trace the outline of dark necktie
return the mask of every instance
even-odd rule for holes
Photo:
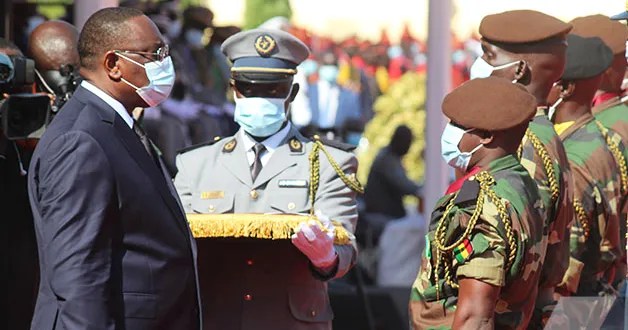
[[[159,162],[149,139],[144,130],[143,130],[138,122],[134,121],[133,130],[138,136],[142,144],[149,155],[154,162],[159,166]]]
[[[253,149],[255,156],[254,161],[250,168],[253,181],[255,181],[256,178],[260,172],[262,168],[261,157],[261,153],[265,150],[265,146],[264,145],[260,143],[256,143],[253,148]]]

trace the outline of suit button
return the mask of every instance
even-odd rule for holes
[[[215,206],[213,205],[209,205],[208,211],[211,213],[213,213],[215,210]]]
[[[254,263],[255,262],[251,259],[248,259],[246,262],[246,263],[248,266],[252,266]]]
[[[244,296],[244,300],[247,301],[252,301],[253,299],[252,295],[248,294],[245,294]]]
[[[313,317],[316,317],[317,314],[315,310],[311,310],[310,314],[312,318]]]
[[[288,202],[287,208],[288,206],[288,210],[292,210],[295,209],[296,206],[294,202],[290,202],[289,204]]]
[[[259,197],[259,193],[255,190],[251,190],[250,193],[250,197],[254,200],[255,200]]]

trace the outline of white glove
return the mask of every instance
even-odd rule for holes
[[[323,225],[327,232],[322,230],[317,222],[312,220],[300,223],[295,234],[292,235],[292,243],[304,254],[305,254],[314,266],[321,269],[331,267],[336,261],[337,257],[334,245],[335,230],[329,218],[323,215],[320,211],[316,211],[316,215]]]

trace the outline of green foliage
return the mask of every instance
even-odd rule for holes
[[[249,29],[254,28],[269,19],[276,16],[281,16],[290,19],[292,15],[292,11],[289,0],[246,0],[245,4],[244,23],[244,28]]]
[[[358,177],[361,182],[365,183],[373,160],[381,148],[387,146],[393,133],[397,126],[404,124],[412,130],[415,138],[408,153],[402,161],[409,177],[415,181],[421,181],[424,174],[424,166],[423,153],[425,146],[425,112],[424,108],[425,98],[425,75],[412,72],[408,72],[393,84],[386,93],[377,98],[374,105],[375,115],[365,128],[364,136],[368,141],[368,145],[358,149],[359,166]]]

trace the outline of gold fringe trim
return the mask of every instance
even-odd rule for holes
[[[284,214],[186,214],[192,233],[195,238],[251,238],[277,240],[284,239],[290,239],[295,232],[299,224],[310,220],[314,220],[318,222],[322,230],[327,231],[315,216]],[[334,243],[338,245],[346,245],[350,243],[354,236],[349,232],[338,222],[332,221],[335,228],[335,236]]]

